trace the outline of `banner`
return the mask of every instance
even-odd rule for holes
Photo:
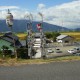
[[[42,28],[42,24],[41,23],[37,24],[38,31],[39,30],[43,29]]]

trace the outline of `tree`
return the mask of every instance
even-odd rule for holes
[[[60,33],[56,32],[52,32],[52,35],[53,41],[56,41],[56,37],[60,35]]]
[[[47,32],[45,33],[46,37],[46,38],[51,39],[52,37],[53,41],[56,41],[56,37],[60,35],[60,33],[56,32]]]
[[[3,58],[4,60],[5,56],[5,50],[8,50],[9,48],[9,47],[4,45],[0,48],[2,48]]]
[[[52,38],[52,33],[50,32],[46,32],[45,34],[47,39],[48,37],[49,39]]]

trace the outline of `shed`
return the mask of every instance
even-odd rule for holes
[[[72,45],[74,41],[74,38],[72,36],[66,35],[61,35],[57,37],[56,40],[58,43],[62,43],[64,45]]]

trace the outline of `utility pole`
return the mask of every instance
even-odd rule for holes
[[[25,16],[26,20],[28,18],[29,19],[27,23],[27,38],[28,50],[28,54],[30,57],[31,60],[32,56],[32,43],[33,45],[32,40],[32,23],[33,17],[31,13],[30,14]]]
[[[12,29],[13,23],[13,15],[11,14],[9,8],[8,11],[6,18],[6,23],[11,30],[12,36],[13,36],[13,27]],[[14,52],[16,59],[17,57],[16,49],[15,42],[14,36],[13,38],[13,42],[14,46],[13,44],[14,48]]]

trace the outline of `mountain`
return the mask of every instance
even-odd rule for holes
[[[16,32],[26,32],[27,26],[27,22],[29,21],[25,20],[14,20],[14,23],[12,27],[13,27],[13,31]],[[43,23],[43,31],[59,31],[63,30],[66,31],[70,29],[63,27],[51,24],[44,22]],[[0,32],[10,31],[10,28],[6,25],[6,21],[4,20],[0,20]],[[32,24],[32,30],[34,31],[38,31],[36,25],[40,22],[35,22],[35,20]]]
[[[76,29],[73,30],[75,31],[80,31],[80,28],[76,28]]]

